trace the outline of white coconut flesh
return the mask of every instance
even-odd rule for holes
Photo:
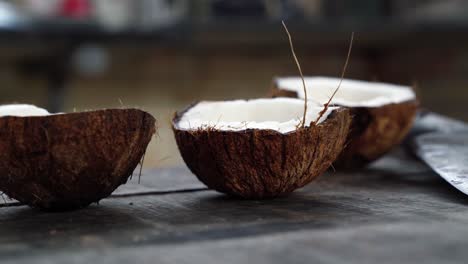
[[[304,101],[299,99],[289,98],[275,98],[273,99],[238,100],[230,101],[204,101],[200,102],[186,111],[175,125],[177,129],[184,130],[194,130],[211,128],[221,131],[239,131],[249,129],[265,129],[274,130],[284,134],[296,130],[301,123],[302,124],[304,109]],[[323,107],[316,105],[308,105],[306,117],[306,127],[310,126],[311,122],[315,121]],[[330,107],[324,114],[318,122],[319,123],[323,122],[336,107]]]
[[[383,83],[344,79],[341,84],[340,88],[330,103],[348,107],[377,107],[389,104],[396,104],[416,99],[415,93],[410,87]],[[340,78],[314,77],[305,77],[308,99],[323,104],[327,102],[335,90],[338,86],[340,82]],[[300,77],[286,77],[277,79],[277,87],[282,90],[296,92],[299,98],[304,98],[303,84]]]
[[[51,114],[46,110],[33,105],[23,104],[11,104],[9,105],[0,105],[0,117],[7,116],[16,116],[20,117],[31,116],[46,116]]]

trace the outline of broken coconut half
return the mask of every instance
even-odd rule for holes
[[[341,84],[340,88],[329,105],[342,106],[350,109],[353,119],[346,146],[334,165],[343,168],[359,168],[380,157],[402,141],[410,129],[418,106],[416,95],[410,87],[381,83],[352,80],[344,79]],[[323,104],[327,102],[341,81],[337,78],[313,77],[306,77],[305,81],[307,88],[308,99]],[[302,79],[298,77],[287,77],[285,78],[276,78],[273,82],[272,97],[285,97],[304,98]]]
[[[155,132],[155,119],[148,113],[135,109],[111,109],[65,114],[49,114],[46,110],[29,105],[6,105],[0,107],[0,191],[12,198],[31,206],[49,210],[67,210],[83,207],[108,196],[120,185],[125,183],[141,159],[152,136]]]
[[[172,126],[179,149],[185,162],[198,179],[212,189],[231,195],[254,199],[274,197],[289,193],[307,184],[325,171],[332,163],[341,151],[345,141],[351,121],[349,110],[331,106],[315,124],[315,121],[324,107],[308,106],[306,114],[306,121],[303,127],[304,101],[290,98],[271,99],[241,100],[212,102],[204,101],[192,105],[174,117]]]

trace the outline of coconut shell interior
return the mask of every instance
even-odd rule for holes
[[[12,116],[0,117],[0,186],[0,190],[10,197],[31,206],[47,210],[65,210],[81,208],[108,196],[120,185],[125,183],[143,156],[147,146],[156,130],[154,117],[143,111],[135,109],[109,109],[87,112],[41,116],[17,117]]]
[[[280,196],[291,192],[309,183],[324,172],[334,161],[341,151],[346,139],[351,121],[349,110],[345,109],[333,110],[326,120],[316,125],[297,129],[287,133],[266,129],[248,129],[240,131],[221,131],[213,128],[184,130],[178,128],[177,124],[184,112],[177,114],[173,120],[173,129],[180,152],[185,162],[192,172],[207,186],[220,192],[239,197],[254,199],[270,198]]]
[[[418,101],[415,99],[397,103],[387,104],[377,107],[348,107],[352,116],[352,122],[349,134],[346,141],[346,145],[334,164],[334,168],[349,169],[358,169],[365,166],[386,154],[393,148],[400,144],[411,128],[419,105]],[[269,95],[272,97],[287,97],[298,98],[297,92],[281,89],[275,80]]]

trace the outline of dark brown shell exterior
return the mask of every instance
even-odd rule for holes
[[[255,129],[249,129],[241,131],[220,131],[215,129],[181,130],[177,128],[177,123],[180,118],[180,114],[173,119],[173,129],[179,149],[186,164],[199,179],[210,188],[226,194],[251,199],[271,198],[287,194],[309,183],[324,172],[332,163],[341,151],[346,139],[351,121],[349,111],[345,109],[339,109],[332,112],[326,120],[318,125],[298,129],[289,133],[283,134],[273,130]]]
[[[348,137],[347,145],[334,164],[337,168],[352,169],[360,168],[381,157],[387,153],[394,147],[400,144],[411,128],[418,108],[418,104],[416,100],[395,104],[389,104],[381,107],[369,108],[351,108],[353,120]]]
[[[389,104],[378,107],[355,107],[349,108],[353,119],[345,148],[334,163],[334,168],[349,169],[357,169],[365,166],[386,154],[394,147],[400,144],[411,128],[419,105],[417,99],[396,104]],[[279,89],[274,81],[273,88],[270,93],[270,97],[292,97],[297,98],[298,96],[296,92]]]
[[[135,109],[110,109],[95,111],[45,116],[17,117],[0,117],[0,190],[10,197],[33,207],[54,211],[81,208],[108,196],[120,185],[125,183],[137,165],[144,154],[147,146],[156,130],[155,119],[149,114],[143,111]]]

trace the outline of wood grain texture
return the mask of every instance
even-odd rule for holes
[[[60,213],[44,213],[24,206],[0,208],[0,262],[7,263],[213,263],[309,263],[313,262],[326,263],[458,263],[468,259],[467,245],[468,199],[422,165],[400,154],[386,157],[362,172],[349,174],[331,172],[289,196],[271,200],[254,201],[233,199],[213,191],[171,192],[152,195],[109,198],[80,211]],[[186,170],[167,169],[148,172],[142,179],[142,184],[152,189],[159,181],[158,175],[166,174],[166,180],[173,176],[175,183],[171,188],[176,191],[179,184],[184,189],[197,184],[196,178]],[[183,182],[175,179],[180,177],[184,177]]]
[[[110,197],[118,197],[135,196],[174,193],[183,192],[189,192],[206,190],[207,188],[204,184],[199,181],[184,168],[173,168],[169,170],[159,170],[159,169],[143,171],[141,175],[135,175],[129,179],[127,183],[118,187],[111,195]],[[18,201],[10,198],[3,194],[3,200],[0,196],[0,208],[5,207],[18,206],[23,205]]]

